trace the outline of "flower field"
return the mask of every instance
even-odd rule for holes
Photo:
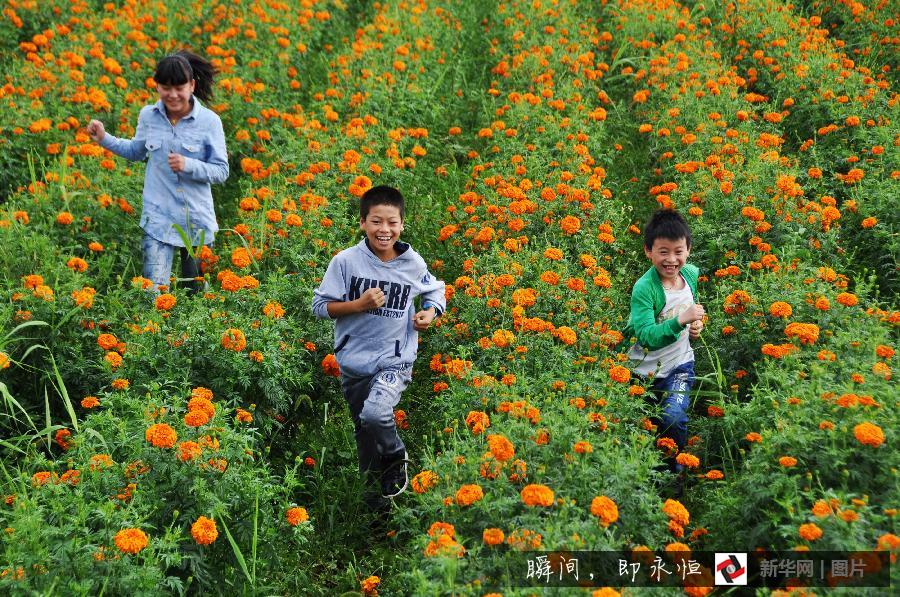
[[[0,591],[4,594],[197,594],[532,595],[536,590],[509,586],[508,558],[529,550],[887,550],[900,551],[895,520],[900,503],[896,367],[898,339],[900,148],[900,12],[888,1],[736,0],[727,3],[662,0],[382,0],[228,0],[96,2],[89,0],[0,0],[0,53],[7,65],[0,90],[0,455]],[[314,320],[310,302],[332,255],[359,241],[358,196],[379,183],[395,186],[407,197],[405,236],[447,286],[448,310],[422,338],[413,381],[394,416],[411,456],[410,490],[396,499],[388,529],[372,529],[374,517],[362,501],[352,422],[340,392],[331,323]],[[213,191],[221,232],[199,256],[209,287],[196,297],[176,286],[156,297],[141,276],[140,189],[145,165],[119,159],[92,142],[84,127],[96,117],[115,135],[131,138],[140,108],[157,100],[152,76],[157,59],[182,47],[206,56],[220,69],[211,106],[224,124],[232,175]],[[675,501],[655,470],[671,448],[655,438],[647,392],[626,368],[629,338],[623,338],[633,283],[647,268],[640,230],[659,206],[676,208],[690,221],[707,323],[699,342],[687,450],[676,457],[689,471],[684,497]],[[612,581],[608,588],[570,589],[572,594],[640,594]],[[707,595],[712,571],[673,594]]]

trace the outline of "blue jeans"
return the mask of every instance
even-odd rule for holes
[[[175,246],[164,243],[145,233],[142,242],[144,260],[143,265],[143,276],[153,282],[155,289],[161,286],[169,287]],[[191,279],[185,284],[193,293],[197,291],[198,287],[194,279],[199,276],[199,261],[189,255],[187,249],[183,247],[179,247],[181,266],[181,279]]]
[[[663,411],[658,420],[658,433],[660,437],[668,437],[674,440],[680,452],[684,448],[687,442],[687,434],[688,412],[690,405],[690,391],[695,381],[694,362],[692,361],[678,366],[670,372],[667,376],[654,379],[650,388],[658,404],[662,405]]]

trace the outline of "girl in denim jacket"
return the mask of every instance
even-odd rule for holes
[[[195,281],[200,275],[197,257],[186,246],[185,240],[193,247],[212,244],[217,227],[210,184],[225,182],[229,173],[224,133],[220,117],[201,103],[211,98],[215,69],[208,61],[187,51],[181,51],[159,60],[154,74],[159,100],[141,109],[134,138],[122,139],[106,133],[102,122],[93,119],[86,129],[92,139],[106,149],[129,160],[148,160],[143,187],[143,204],[140,225],[143,230],[143,275],[157,287],[168,287],[175,248],[179,248],[181,263],[181,278],[194,293],[197,289]]]

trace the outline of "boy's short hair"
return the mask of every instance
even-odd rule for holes
[[[684,237],[689,250],[692,244],[691,229],[681,214],[674,210],[670,209],[659,209],[652,216],[644,230],[644,245],[648,250],[652,250],[654,242],[658,238],[664,238],[670,240],[676,241]]]
[[[360,216],[362,220],[365,220],[371,208],[377,205],[387,205],[397,207],[400,213],[401,219],[405,216],[404,198],[400,191],[390,186],[385,185],[381,185],[370,188],[362,195],[360,201]]]

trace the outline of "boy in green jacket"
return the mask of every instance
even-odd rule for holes
[[[694,354],[689,340],[698,338],[703,328],[704,307],[696,302],[699,268],[687,262],[691,246],[691,231],[683,217],[673,210],[663,209],[654,213],[644,230],[644,251],[653,266],[635,283],[631,297],[631,311],[624,338],[634,337],[638,340],[631,348],[628,354],[634,373],[651,381],[650,389],[664,410],[656,426],[661,437],[672,438],[680,452],[687,442],[687,426],[690,401],[689,393],[694,382]],[[671,457],[667,461],[672,472],[679,473],[683,468]]]

